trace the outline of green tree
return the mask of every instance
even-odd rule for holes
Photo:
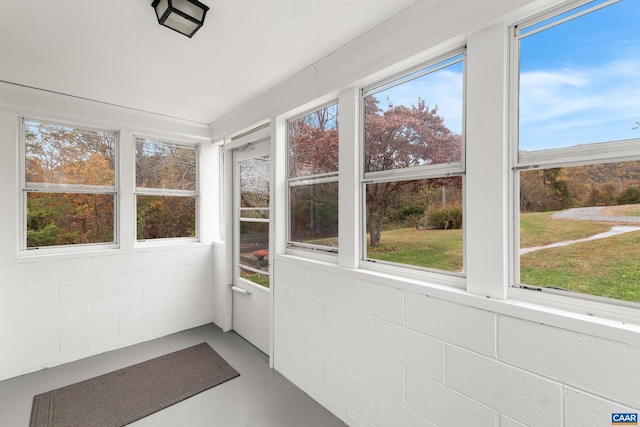
[[[61,185],[61,192],[27,191],[27,247],[91,243],[110,242],[114,241],[114,195],[83,192],[82,186],[113,186],[115,182],[115,135],[111,133],[35,122],[25,122],[25,178],[30,188],[51,185]]]
[[[627,187],[618,197],[617,202],[620,204],[636,204],[640,203],[640,188],[636,187]]]

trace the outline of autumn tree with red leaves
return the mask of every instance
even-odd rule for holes
[[[430,165],[451,163],[460,161],[462,156],[462,141],[461,136],[453,132],[445,125],[436,108],[430,108],[423,99],[419,99],[417,104],[410,107],[390,105],[385,112],[379,106],[379,101],[373,96],[366,96],[364,106],[365,114],[364,125],[364,172],[376,172]],[[395,202],[400,193],[405,192],[415,193],[429,191],[424,187],[425,181],[399,181],[381,182],[368,185],[366,197],[367,230],[370,237],[370,246],[379,246],[383,223],[388,210]],[[453,182],[448,178],[430,179],[428,185],[435,188]]]
[[[338,105],[334,104],[289,122],[288,130],[289,152],[289,178],[293,180],[304,178],[305,184],[289,188],[290,212],[290,237],[291,241],[304,242],[320,239],[334,239],[329,243],[323,245],[337,245],[338,225],[338,185],[337,181],[339,152],[338,117]]]

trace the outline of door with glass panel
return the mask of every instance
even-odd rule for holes
[[[234,184],[234,278],[232,286],[233,306],[232,326],[235,331],[265,353],[269,354],[270,294],[270,179],[271,173],[269,152],[270,144],[268,139],[245,145],[233,151]]]

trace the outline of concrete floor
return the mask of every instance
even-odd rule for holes
[[[210,324],[147,342],[0,382],[0,426],[17,427],[29,425],[33,396],[57,388],[96,376],[206,341],[242,375],[129,425],[136,427],[217,426],[285,427],[290,426],[321,427],[344,426],[346,425],[279,374],[268,367],[268,359],[264,354],[233,332],[224,333],[217,326]]]

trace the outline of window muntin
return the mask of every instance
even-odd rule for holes
[[[296,118],[288,120],[288,196],[289,212],[288,247],[317,250],[327,252],[337,252],[338,248],[338,104],[333,103]]]
[[[197,147],[170,143],[139,137],[135,137],[136,163],[136,202],[137,240],[144,240],[174,238],[193,238],[197,236]]]
[[[116,218],[115,214],[116,198],[116,148],[117,134],[111,131],[95,130],[33,120],[23,119],[24,156],[24,182],[23,186],[25,217],[23,248],[27,249],[62,246],[112,243],[116,242]]]
[[[640,229],[638,221],[640,198],[640,132],[637,121],[640,116],[640,100],[632,95],[640,68],[636,53],[640,51],[640,38],[634,18],[640,11],[638,2],[623,0],[618,2],[598,1],[545,20],[542,25],[535,22],[516,33],[519,64],[518,119],[516,123],[518,142],[514,168],[518,206],[516,253],[514,286],[592,299],[611,298],[622,304],[640,302],[637,256],[640,251]]]
[[[263,154],[255,157],[243,158],[236,163],[239,181],[238,199],[236,205],[239,211],[238,225],[237,257],[239,277],[265,287],[269,287],[270,216],[271,182],[271,160],[269,155]],[[266,150],[265,145],[259,145],[257,150]],[[254,144],[269,144],[263,140]],[[244,151],[249,145],[239,149]]]
[[[363,182],[365,223],[363,232],[364,260],[407,266],[459,275],[463,275],[463,234],[462,230],[464,167],[464,52],[458,52],[421,69],[363,91]],[[443,222],[433,222],[436,217],[443,218]]]

